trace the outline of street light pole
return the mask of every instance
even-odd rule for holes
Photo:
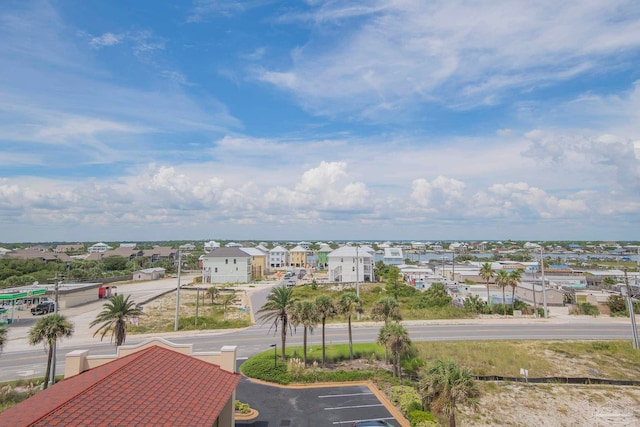
[[[633,339],[633,346],[636,350],[640,349],[640,344],[639,346],[637,328],[634,309],[630,286],[629,285],[627,273],[627,268],[624,266],[625,287],[627,300],[627,306],[630,316],[632,329]]]
[[[359,246],[356,245],[356,294],[359,300],[360,293],[359,274]],[[357,320],[360,320],[360,314],[358,311],[357,316]]]
[[[181,264],[181,248],[179,248],[178,271],[178,275],[177,273],[178,279],[177,285],[176,302],[175,316],[174,327],[174,331],[178,331],[179,315],[180,294]]]
[[[547,311],[547,305],[546,292],[545,277],[544,262],[543,249],[542,247],[540,248],[541,260],[542,284],[543,300],[544,318],[548,318]]]

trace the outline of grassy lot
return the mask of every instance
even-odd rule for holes
[[[181,291],[180,296],[179,330],[201,330],[239,328],[249,326],[251,322],[250,315],[247,309],[246,295],[241,291],[235,293],[236,297],[235,302],[228,304],[226,311],[223,302],[226,296],[232,293],[228,291],[223,293],[212,302],[202,289],[199,293],[198,312],[198,325],[195,325],[196,301],[197,292],[187,288]],[[137,326],[129,325],[127,332],[133,334],[168,332],[174,331],[176,298],[175,293],[169,293],[145,305],[143,310],[144,315],[139,318]]]
[[[405,291],[411,294],[398,297],[400,304],[400,313],[403,320],[412,320],[421,319],[425,320],[442,319],[471,318],[476,316],[475,314],[466,312],[466,311],[449,305],[444,307],[423,307],[419,304],[422,293],[414,288],[406,286]],[[355,292],[355,286],[319,285],[315,290],[309,285],[299,286],[294,288],[294,295],[301,300],[315,300],[318,295],[328,295],[335,303],[344,292]],[[361,321],[370,321],[372,308],[379,298],[390,295],[386,293],[383,283],[364,283],[360,285],[360,296],[364,310]],[[337,316],[327,320],[329,322],[344,322],[344,316]]]

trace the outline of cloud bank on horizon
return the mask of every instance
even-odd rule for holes
[[[32,0],[8,0],[0,11],[0,230],[0,241],[53,241],[203,239],[505,239],[640,240],[640,3],[632,0],[595,0],[588,2],[498,0],[469,2],[452,0],[309,0],[301,2],[194,0],[191,4],[152,0],[130,3]]]

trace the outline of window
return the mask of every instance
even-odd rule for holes
[[[352,267],[352,271],[355,271],[355,267]]]
[[[235,265],[237,260],[235,258],[233,261]]]
[[[228,261],[230,260],[226,259],[225,260],[225,264],[228,264]]]
[[[218,269],[216,266],[215,268],[215,273],[219,272],[218,271]]]

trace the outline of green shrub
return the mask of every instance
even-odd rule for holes
[[[414,410],[409,413],[407,417],[410,423],[411,427],[425,427],[438,426],[437,421],[435,417],[432,413],[428,411],[418,410]]]
[[[391,387],[389,398],[393,403],[399,407],[403,414],[407,415],[412,410],[416,410],[416,403],[420,409],[422,408],[420,395],[414,387],[401,385],[403,386],[395,386]]]
[[[611,295],[608,299],[606,303],[610,310],[610,315],[614,317],[619,316],[629,316],[626,304],[625,298],[621,295]]]
[[[497,314],[502,315],[505,313],[505,305],[503,304],[495,304],[491,306],[492,312],[493,314]],[[506,314],[509,315],[513,315],[513,310],[511,306],[510,305],[506,305]]]
[[[571,314],[584,315],[588,315],[597,316],[600,314],[599,309],[595,306],[587,302],[583,302],[585,303],[580,303],[574,306],[572,310],[571,309]]]
[[[250,406],[248,404],[240,402],[239,400],[235,400],[235,411],[244,414],[248,414],[251,410]]]

